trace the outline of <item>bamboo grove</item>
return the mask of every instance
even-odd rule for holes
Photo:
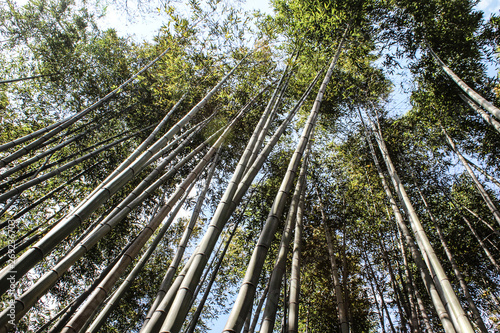
[[[61,0],[30,0],[24,5],[2,0],[1,24],[0,139],[0,290],[1,294],[0,332],[206,332],[214,325],[223,332],[495,332],[500,330],[500,150],[500,84],[487,70],[498,63],[500,21],[497,16],[485,17],[470,0],[370,1],[273,0],[274,15],[244,12],[231,2],[213,0],[164,3],[158,8],[146,2],[137,11],[157,10],[168,21],[152,42],[136,43],[110,29],[101,31],[96,23],[102,4]],[[411,82],[410,105],[394,111],[395,83],[399,67],[407,67],[404,80]]]

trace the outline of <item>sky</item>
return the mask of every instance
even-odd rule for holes
[[[166,16],[158,12],[144,19],[137,19],[135,22],[131,23],[123,19],[123,13],[118,10],[115,5],[111,4],[107,9],[104,17],[98,21],[101,29],[106,28],[115,28],[121,36],[130,35],[138,42],[142,42],[144,40],[151,41],[158,31],[164,22],[164,17]],[[242,7],[246,10],[253,10],[257,9],[270,14],[272,13],[268,0],[250,0],[243,3]]]

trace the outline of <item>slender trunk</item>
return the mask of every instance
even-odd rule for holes
[[[285,266],[285,271],[283,277],[283,312],[283,316],[281,326],[281,333],[286,333],[286,328],[287,328],[286,324],[287,320],[287,306],[288,302],[287,297],[287,273],[286,268]]]
[[[463,94],[460,93],[459,95],[462,100],[473,110],[480,114],[483,119],[490,125],[493,126],[496,131],[500,133],[500,123],[496,120],[488,113],[486,112],[480,107],[472,100]]]
[[[409,304],[410,316],[410,323],[411,331],[419,333],[422,331],[420,327],[417,306],[417,302],[414,291],[412,285],[414,280],[411,272],[409,268],[406,251],[402,238],[400,229],[396,225],[395,229],[396,229],[398,233],[397,237],[397,246],[399,247],[403,261],[402,268],[403,266],[406,277],[406,281],[404,283],[406,287],[406,299]],[[401,269],[401,265],[399,263],[398,266],[399,274],[401,281],[404,281],[404,275]],[[396,249],[395,241],[393,239],[393,245]],[[425,325],[429,324],[430,326],[430,322],[426,322]]]
[[[368,267],[368,271],[371,278],[371,279],[375,285],[377,291],[380,297],[383,310],[384,311],[386,312],[387,319],[388,319],[391,330],[394,333],[396,333],[396,331],[391,318],[389,311],[385,301],[383,292],[379,285],[377,277],[376,277],[374,272],[370,261],[366,252],[363,252],[365,263],[366,261],[366,266]]]
[[[437,55],[428,44],[427,47],[431,54],[441,67],[446,73],[463,91],[467,96],[486,110],[492,114],[498,119],[500,120],[500,110],[496,107],[490,102],[485,99],[472,89],[455,74]]]
[[[298,326],[300,287],[301,252],[301,248],[303,229],[303,219],[305,200],[305,185],[300,197],[297,213],[295,229],[292,262],[292,266],[290,282],[289,310],[288,333],[298,333]]]
[[[99,289],[94,292],[86,303],[82,307],[71,321],[62,332],[78,332],[87,316],[89,311],[93,311],[103,301],[105,296],[116,281],[118,277],[126,268],[131,261],[137,254],[151,236],[160,223],[170,211],[174,203],[177,202],[186,190],[187,186],[193,182],[205,168],[209,161],[222,144],[233,127],[246,113],[249,108],[245,107],[237,115],[201,161],[196,166],[184,181],[179,185],[166,204],[162,207],[158,213],[150,222],[146,228],[142,230],[120,262],[118,262],[105,280],[101,284]]]
[[[415,295],[421,316],[424,322],[424,324],[426,328],[427,333],[432,333],[434,332],[430,323],[430,319],[427,314],[424,303],[421,297],[417,287],[412,279],[412,287],[415,293]]]
[[[45,332],[48,328],[55,323],[57,319],[63,315],[68,312],[68,311],[75,302],[75,300],[74,300],[62,309],[55,315],[52,317],[39,328],[35,333],[41,333]]]
[[[317,80],[318,75],[304,94],[301,99],[283,122],[249,169],[238,184],[236,180],[241,178],[250,154],[252,148],[248,145],[228,186],[224,195],[219,204],[206,233],[201,241],[198,251],[193,254],[192,258],[196,257],[193,265],[189,274],[189,278],[181,282],[185,291],[179,297],[178,302],[188,304],[190,296],[188,291],[193,289],[198,282],[204,267],[216,243],[221,231],[232,213],[236,208],[274,146],[283,133],[295,114],[304,102]],[[143,326],[142,332],[150,332],[156,326],[158,322],[163,322],[166,310],[159,306],[146,326]],[[177,305],[174,311],[179,311],[181,306]],[[167,305],[168,301],[162,302],[161,304]]]
[[[186,92],[181,98],[170,110],[158,124],[155,128],[150,134],[129,156],[109,175],[106,178],[99,186],[97,186],[87,198],[91,198],[93,194],[97,193],[102,187],[108,183],[121,172],[127,167],[133,163],[147,148],[153,141],[158,133],[164,126],[170,118],[177,110],[188,94]]]
[[[377,128],[373,121],[368,117],[370,121],[378,144],[388,169],[394,186],[403,203],[410,218],[410,224],[420,249],[425,255],[423,256],[433,276],[434,281],[439,293],[444,301],[456,330],[463,333],[473,332],[473,329],[461,306],[461,305],[430,243],[403,185],[400,180],[395,168],[390,157],[379,127]]]
[[[88,147],[82,149],[74,153],[47,164],[47,163],[40,167],[39,171],[44,171],[53,167],[57,165],[61,165],[64,161],[73,160],[76,156],[76,158],[81,157],[83,153],[93,150],[93,149],[103,145],[128,133],[132,131],[127,130],[118,134],[96,143]],[[16,184],[27,178],[31,177],[38,172],[34,171],[26,172],[20,175],[15,178],[0,184],[0,189],[7,188],[11,187]],[[151,126],[142,129],[142,130],[136,133],[148,130]],[[8,172],[16,168],[17,166],[7,171]],[[52,151],[53,154],[56,151]],[[116,142],[117,140],[113,141]]]
[[[60,74],[62,73],[54,73],[50,74],[42,74],[19,78],[6,80],[0,80],[0,84],[12,83],[22,81],[30,80],[43,77],[51,76],[55,76]]]
[[[379,242],[381,249],[385,265],[389,271],[389,275],[392,288],[395,294],[395,300],[398,310],[400,316],[401,324],[400,328],[401,332],[407,332],[407,326],[408,324],[406,316],[407,314],[409,319],[411,317],[411,312],[407,304],[404,305],[406,312],[403,309],[403,299],[402,292],[397,283],[394,272],[392,268],[386,248],[385,244],[381,238],[382,234],[378,234],[380,235]]]
[[[448,142],[455,153],[472,179],[474,183],[476,188],[480,194],[483,198],[486,204],[493,215],[496,221],[500,224],[500,213],[484,188],[477,178],[467,162],[460,152],[458,150],[451,138],[448,134],[446,130],[441,126],[442,130],[445,135]]]
[[[304,155],[299,177],[291,200],[290,209],[289,209],[279,247],[277,258],[270,278],[268,294],[266,305],[264,311],[264,316],[263,323],[260,329],[260,333],[269,333],[273,331],[274,327],[276,314],[278,306],[281,288],[281,282],[286,271],[286,261],[290,242],[295,225],[300,196],[305,186],[307,170],[307,162],[310,151],[312,140],[309,140],[309,143]]]
[[[365,138],[368,143],[373,160],[383,187],[390,204],[392,210],[397,224],[404,236],[406,243],[410,250],[413,259],[416,263],[427,291],[432,300],[436,311],[446,333],[454,333],[455,329],[450,319],[450,316],[445,307],[427,267],[420,252],[414,242],[410,232],[405,223],[383,173],[371,141],[368,136],[366,127],[364,125],[363,119],[360,112],[359,116],[363,123]]]
[[[316,189],[317,199],[318,199],[321,215],[324,231],[325,229],[325,234],[327,245],[331,266],[332,279],[333,281],[338,311],[338,315],[340,324],[340,331],[343,333],[349,333],[349,323],[347,319],[346,309],[343,294],[341,288],[340,278],[339,278],[337,261],[334,248],[332,236],[328,225],[326,216],[324,212],[324,206],[317,188]]]
[[[380,321],[381,329],[383,333],[386,333],[384,315],[382,309],[380,309],[380,306],[377,298],[377,294],[373,285],[372,279],[368,278],[370,277],[365,276],[365,278],[369,283],[370,287],[374,300],[375,305],[377,309],[377,313],[379,317]]]
[[[10,283],[6,280],[11,271],[16,271],[16,280],[26,273],[35,263],[39,261],[67,236],[73,232],[74,230],[115,193],[131,180],[137,173],[148,161],[151,162],[150,157],[160,150],[184,125],[188,123],[191,119],[208,101],[221,87],[237,68],[240,62],[190,111],[159,140],[155,144],[140,155],[137,159],[118,175],[89,199],[84,199],[86,203],[78,207],[69,214],[48,234],[37,243],[35,247],[25,253],[14,266],[0,271],[0,293],[4,293],[9,287]],[[2,317],[0,313],[0,325],[3,324]]]
[[[121,139],[117,140],[94,151],[72,161],[60,167],[41,176],[35,178],[4,193],[0,195],[0,202],[4,202],[8,199],[16,195],[20,194],[24,191],[49,179],[60,174],[65,171],[91,158],[100,154],[101,152],[106,151],[119,144],[137,135],[141,132],[136,132]]]
[[[467,211],[472,215],[478,219],[479,221],[485,225],[494,233],[499,237],[500,237],[500,232],[497,230],[489,223],[483,219],[476,213],[464,205],[460,205],[460,207],[465,209]],[[455,201],[451,200],[454,204],[457,208],[458,206],[458,205]]]
[[[217,260],[224,244],[224,242],[221,242],[218,247],[208,266],[205,270],[202,278],[200,282],[196,288],[193,293],[193,298],[189,306],[191,310],[192,309],[198,295],[201,290],[204,286],[205,282],[207,279],[215,264],[218,260]]]
[[[173,259],[165,274],[165,276],[161,284],[156,297],[146,317],[145,322],[149,321],[153,313],[167,291],[171,283],[184,254],[184,252],[187,246],[192,232],[197,221],[213,176],[216,168],[220,149],[218,153],[217,153],[211,168],[208,173],[203,190],[198,197],[197,201],[189,222],[186,226]]]
[[[493,256],[487,248],[484,242],[474,228],[467,218],[465,218],[462,214],[462,218],[465,222],[479,243],[488,258],[497,271],[500,272],[500,266]]]
[[[254,333],[260,316],[261,311],[267,297],[267,295],[269,288],[269,283],[268,283],[262,294],[255,312],[254,317],[250,326],[249,333]]]
[[[87,108],[72,116],[49,126],[52,129],[36,140],[6,157],[0,160],[0,168],[5,166],[9,163],[25,155],[31,151],[37,148],[46,141],[70,126],[98,107],[121,91],[126,86],[160,59],[164,55],[168,52],[169,48],[165,49],[159,56],[150,62],[140,70],[114,90]],[[7,147],[9,148],[20,143],[11,143],[13,144]],[[17,142],[25,142],[23,138],[17,140]]]
[[[60,121],[35,131],[23,137],[16,139],[4,144],[0,145],[0,152],[2,152],[21,144],[31,140],[55,128],[60,125],[62,121]]]
[[[471,165],[485,177],[490,181],[496,185],[496,186],[500,187],[500,181],[495,178],[487,173],[486,171],[468,159],[464,157],[466,161],[469,165]]]
[[[417,190],[428,213],[430,219],[436,229],[439,238],[442,246],[446,254],[454,272],[458,280],[462,290],[468,303],[469,307],[473,314],[475,320],[481,332],[487,333],[488,331],[482,319],[479,311],[475,304],[471,294],[470,293],[466,282],[456,262],[454,257],[447,244],[441,229],[438,222],[435,218],[431,211],[423,194],[418,186],[416,186]]]
[[[288,167],[287,172],[282,182],[279,190],[251,258],[242,285],[223,332],[239,332],[248,313],[249,308],[255,292],[255,287],[258,281],[267,251],[278,226],[283,209],[294,179],[302,156],[314,129],[320,105],[327,86],[333,73],[334,68],[341,51],[348,29],[346,29],[340,42],[336,53],[326,74],[315,101],[299,142]],[[161,330],[162,333],[171,331],[175,333],[180,322],[175,314],[169,318],[170,312]]]
[[[223,250],[218,259],[215,267],[212,271],[211,277],[203,295],[191,320],[190,324],[185,333],[193,333],[206,301],[207,300],[214,282],[216,278],[222,264],[224,258],[234,235],[241,220],[242,221],[243,213],[235,224],[227,240]],[[193,299],[195,299],[197,295],[193,295]]]
[[[119,255],[112,260],[110,264],[108,264],[95,280],[94,280],[90,286],[73,301],[70,307],[63,317],[60,318],[48,332],[49,333],[53,333],[60,332],[61,330],[74,314],[79,307],[85,300],[95,289],[118,261],[128,248],[128,244],[119,254]]]
[[[2,180],[34,163],[49,155],[51,155],[57,151],[63,148],[68,146],[72,143],[81,138],[88,135],[87,130],[85,132],[75,136],[57,145],[38,154],[33,157],[26,160],[0,173],[0,180]]]
[[[168,219],[164,222],[162,227],[155,237],[153,241],[149,246],[146,252],[142,256],[133,269],[100,311],[98,316],[86,331],[88,333],[98,332],[100,328],[105,322],[108,317],[118,304],[123,295],[128,289],[150,258],[172,223],[174,221],[188,196],[195,183],[193,182],[186,191],[181,200],[177,204],[175,208],[171,213]],[[95,313],[88,317],[91,318],[95,315]]]
[[[161,322],[157,320],[157,316],[159,316],[159,308],[163,313],[169,310],[174,300],[174,298],[185,277],[188,272],[189,268],[193,262],[195,257],[191,256],[186,264],[172,284],[168,290],[155,311],[152,316],[150,320],[144,322],[143,326],[140,332],[158,332],[160,328]]]
[[[4,206],[0,212],[0,217],[2,217],[8,210],[17,200],[21,195],[22,191],[18,193],[10,200],[10,202],[9,203],[4,205]],[[52,155],[47,156],[44,162],[34,173],[31,178],[33,181],[47,164],[52,156],[54,154],[50,154]]]
[[[9,220],[14,220],[18,219],[42,203],[46,200],[50,198],[56,193],[65,188],[74,181],[78,179],[85,174],[90,171],[95,167],[103,162],[103,160],[99,160],[99,161],[95,163],[81,172],[76,175],[72,177],[64,183],[51,191],[42,197],[20,211],[14,214]],[[9,222],[7,221],[0,224],[0,230]]]

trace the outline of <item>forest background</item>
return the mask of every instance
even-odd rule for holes
[[[246,12],[230,1],[119,2],[115,3],[37,0],[20,3],[3,0],[0,15],[1,52],[0,113],[0,225],[2,229],[0,287],[3,309],[0,315],[0,331],[69,332],[153,332],[206,331],[216,321],[218,331],[464,332],[500,330],[500,234],[498,149],[500,125],[498,69],[499,5],[493,2],[453,1],[273,1],[268,12]],[[154,36],[142,41],[135,22],[154,22]],[[111,20],[104,15],[111,7],[117,15]]]

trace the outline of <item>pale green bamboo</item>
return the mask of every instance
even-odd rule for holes
[[[498,119],[500,120],[500,110],[496,107],[490,102],[485,99],[476,92],[471,88],[456,75],[437,55],[428,44],[427,47],[431,54],[441,67],[452,80],[458,85],[460,89],[462,89],[467,96],[486,110],[492,114]]]
[[[213,217],[208,229],[203,238],[197,252],[196,250],[190,260],[197,256],[197,266],[192,270],[196,270],[196,276],[189,276],[190,281],[186,283],[192,283],[194,287],[198,283],[204,268],[221,232],[229,217],[235,209],[245,194],[252,181],[257,174],[272,149],[296,113],[300,108],[306,99],[319,78],[318,74],[289,115],[282,123],[273,136],[266,145],[254,163],[246,173],[239,185],[236,193],[233,198],[229,203],[225,200],[221,200]],[[176,296],[177,290],[172,286],[148,322],[143,325],[140,333],[158,332],[159,328],[165,317],[173,301],[171,298]],[[184,275],[175,280],[174,285],[179,286],[184,282]],[[208,257],[204,256],[208,253]],[[196,282],[192,281],[196,278]]]
[[[464,220],[471,231],[479,243],[481,247],[492,264],[500,274],[500,265],[495,259],[491,253],[487,248],[484,242],[481,238],[477,232],[473,227],[469,220],[462,215],[461,216],[463,220]]]
[[[261,129],[266,117],[265,113],[261,118],[241,158],[223,197],[214,216],[222,216],[221,213],[225,213],[224,209],[221,209],[226,205],[232,203],[231,198],[236,190],[236,186],[246,167],[246,163],[252,151],[252,148],[257,138],[257,134]],[[167,301],[161,301],[154,313],[145,322],[140,332],[157,332],[159,328],[158,326],[163,321],[166,310],[164,306],[170,306],[170,300]],[[209,252],[205,251],[203,252],[203,256],[208,253],[208,256],[202,265],[205,265],[215,244],[214,242]],[[168,292],[172,294],[176,292],[171,287]],[[204,267],[203,266],[197,278],[199,280]],[[230,213],[225,215],[226,222],[230,215]],[[246,189],[241,193],[240,200],[246,191]],[[221,229],[218,229],[219,234]],[[280,134],[285,130],[283,129]],[[186,301],[190,303],[190,300]]]
[[[269,288],[266,305],[264,311],[264,316],[260,331],[262,333],[269,333],[273,331],[275,323],[281,288],[281,284],[286,268],[286,261],[289,247],[295,225],[300,196],[305,186],[305,182],[307,171],[307,160],[309,155],[311,144],[314,140],[309,140],[307,149],[304,154],[298,180],[292,197],[290,206],[285,223],[285,225],[281,239],[278,253],[276,261],[270,277]]]
[[[45,150],[45,151],[14,166],[9,169],[5,170],[4,172],[0,173],[0,180],[4,179],[18,171],[38,161],[48,155],[52,154],[57,151],[67,146],[71,143],[89,134],[86,130],[85,132],[78,135],[74,136],[67,140],[49,149]]]
[[[186,92],[179,100],[170,110],[158,124],[155,128],[150,134],[118,167],[109,175],[106,178],[100,185],[93,190],[91,194],[85,198],[91,198],[93,194],[97,193],[102,187],[110,181],[132,163],[148,147],[155,138],[155,137],[167,122],[170,118],[187,96]],[[83,204],[86,201],[82,201],[82,202],[79,206]]]
[[[498,230],[494,229],[492,225],[483,219],[476,213],[470,209],[466,206],[465,205],[461,205],[461,207],[465,209],[468,212],[475,217],[482,223],[485,225],[491,230],[498,236],[500,237],[500,233]],[[449,200],[453,201],[455,206],[458,206],[456,202],[451,199]]]
[[[139,205],[161,185],[190,160],[201,151],[216,134],[215,134],[199,146],[179,162],[155,182],[145,189],[141,188],[137,195],[125,197],[126,204],[119,205],[120,209],[114,210],[100,222],[93,232],[89,232],[87,236],[68,252],[50,271],[45,274],[23,294],[16,301],[17,316],[23,316],[35,303],[37,298],[49,290],[54,284],[71,266],[108,233],[136,207]],[[0,316],[1,321],[2,315]]]
[[[20,138],[16,139],[4,144],[0,145],[0,152],[7,150],[20,144],[24,143],[41,135],[55,128],[65,121],[66,120],[62,120],[40,129],[36,131],[26,135]]]
[[[98,316],[94,319],[89,328],[84,331],[88,333],[98,332],[100,328],[105,322],[108,317],[115,308],[123,295],[128,289],[131,284],[142,270],[162,239],[172,223],[174,221],[185,202],[190,192],[196,183],[197,182],[193,182],[186,191],[181,200],[179,201],[167,220],[163,224],[161,228],[148,248],[137,263],[133,269],[106,303],[104,307],[99,312]]]
[[[394,186],[403,203],[410,218],[410,225],[413,231],[419,247],[424,255],[423,257],[428,265],[430,271],[432,275],[436,286],[447,308],[456,330],[463,333],[470,333],[474,332],[472,327],[452,287],[448,278],[437,257],[414,209],[403,185],[400,180],[389,154],[381,133],[380,127],[377,128],[373,121],[368,117],[375,135],[378,144],[391,177]]]
[[[3,167],[9,163],[25,155],[31,150],[35,149],[47,140],[59,133],[73,124],[98,107],[118,93],[138,76],[144,72],[154,64],[169,51],[169,47],[157,57],[142,68],[136,73],[118,87],[96,102],[87,108],[72,116],[67,118],[59,123],[57,127],[49,126],[54,128],[53,129],[28,145],[9,155],[0,160],[0,167]]]
[[[113,140],[130,132],[129,130],[123,132],[103,140],[69,155],[61,158],[53,162],[41,166],[39,170],[42,171],[49,169],[57,165],[59,165],[66,161],[71,160],[76,157],[80,156],[84,153],[102,145]],[[0,187],[6,186],[10,187],[15,184],[16,184],[25,179],[32,176],[35,172],[31,171],[20,175],[17,177],[0,184]],[[152,125],[142,129],[141,131],[145,131],[155,125]]]
[[[471,165],[485,177],[489,179],[488,180],[495,184],[496,186],[500,187],[500,181],[495,178],[487,173],[486,171],[479,166],[474,163],[468,159],[464,157],[468,164]]]
[[[442,246],[448,258],[448,259],[463,292],[477,325],[482,333],[487,333],[488,331],[479,311],[474,302],[464,278],[455,260],[454,256],[448,246],[438,222],[431,211],[428,205],[427,201],[420,188],[415,184],[418,192],[423,203],[426,209],[430,219],[436,229],[439,238]]]
[[[199,318],[210,293],[211,289],[219,271],[233,237],[241,220],[241,217],[234,225],[232,230],[227,240],[223,250],[217,260],[217,264],[212,271],[209,282],[205,289],[204,293],[200,301],[188,327],[184,333],[193,333],[196,327]],[[196,291],[193,296],[193,301],[197,296]],[[202,288],[197,288],[198,292]]]
[[[263,124],[259,124],[262,128],[253,146],[252,152],[247,162],[245,173],[247,172],[249,167],[253,164],[259,153],[262,147],[263,142],[265,138],[268,133],[269,128],[274,118],[280,103],[286,90],[291,73],[287,73],[288,71],[288,65],[287,65],[281,77],[277,87],[268,103],[264,112],[264,117],[268,117]]]
[[[317,188],[316,187],[316,192],[317,198],[320,204],[320,212],[326,239],[331,268],[332,278],[334,286],[337,305],[338,311],[338,317],[340,324],[340,328],[342,333],[349,333],[349,323],[347,317],[346,305],[344,299],[339,275],[338,270],[338,266],[334,248],[332,236],[329,227],[327,223],[326,215],[324,212],[324,206]],[[384,301],[382,299],[382,305],[386,310]],[[394,329],[391,321],[391,327]]]
[[[133,178],[137,172],[145,163],[149,161],[151,156],[161,149],[167,141],[171,139],[210,99],[222,86],[235,71],[244,60],[244,58],[194,107],[175,125],[159,140],[151,147],[144,152],[130,165],[106,185],[91,197],[86,204],[77,208],[70,213],[53,229],[34,246],[29,250],[11,267],[0,272],[0,293],[4,293],[9,287],[10,283],[6,280],[11,271],[16,271],[16,281],[22,276],[56,246],[60,242],[73,231],[96,210],[114,194]],[[0,313],[0,325],[2,324],[1,315]]]
[[[482,185],[477,178],[467,162],[463,156],[458,150],[455,144],[443,126],[440,126],[450,146],[459,159],[473,181],[476,188],[484,200],[487,206],[500,226],[500,213],[496,207],[492,200]]]
[[[291,333],[298,333],[299,312],[300,286],[301,281],[300,277],[302,240],[303,236],[303,220],[305,201],[305,185],[301,194],[298,207],[296,221],[294,239],[294,243],[292,259],[292,265],[290,282],[289,303],[289,309],[288,332]]]
[[[91,285],[72,302],[73,303],[70,308],[50,329],[47,333],[57,333],[61,331],[61,330],[71,317],[78,308],[85,300],[90,294],[99,284],[102,280],[109,272],[114,265],[122,256],[128,248],[130,243],[125,246],[115,258],[100,272],[98,277],[93,281]]]
[[[195,312],[192,317],[188,327],[185,331],[185,333],[193,333],[206,301],[207,300],[216,277],[221,266],[226,253],[228,249],[232,239],[239,225],[243,219],[248,206],[255,192],[253,190],[251,194],[247,200],[245,205],[233,226],[231,227],[233,228],[227,240],[223,250],[217,261],[217,264],[212,273],[209,283],[206,288],[203,296],[199,303]],[[192,303],[193,303],[202,287],[206,276],[204,276],[203,279],[196,289],[193,295],[192,299]],[[220,245],[218,251],[217,249],[216,258],[221,248]],[[260,182],[265,178],[263,177]],[[207,271],[211,269],[209,267]],[[209,265],[211,266],[213,262]]]
[[[52,171],[28,181],[0,195],[0,202],[4,202],[8,199],[18,194],[51,178],[87,160],[131,138],[138,135],[140,131],[129,135],[121,139],[117,140],[94,151],[72,161]]]
[[[266,297],[267,299],[267,294],[269,287],[269,279],[267,285],[266,283],[266,288],[264,289],[259,301],[250,326],[249,329],[249,333],[254,333],[263,307],[265,303]]]
[[[18,219],[28,212],[48,199],[74,181],[78,179],[83,175],[88,172],[101,163],[104,160],[100,160],[81,172],[76,175],[72,177],[64,183],[51,191],[28,206],[24,208],[9,219],[13,220]],[[0,230],[2,228],[3,222],[0,226]]]
[[[480,114],[483,119],[490,125],[494,127],[496,131],[500,133],[500,123],[492,117],[469,98],[463,94],[459,94],[459,95],[466,104],[470,106],[473,110]]]
[[[207,175],[203,189],[199,195],[194,209],[189,222],[186,226],[180,241],[178,245],[177,250],[173,259],[165,274],[164,278],[157,293],[156,297],[146,316],[145,323],[149,320],[170,286],[171,283],[183,256],[191,235],[200,213],[207,193],[217,165],[219,155],[219,151],[215,157],[212,166]]]
[[[417,246],[414,242],[410,232],[403,219],[403,218],[383,173],[377,157],[372,143],[368,136],[368,132],[365,126],[361,113],[359,113],[360,118],[362,121],[365,135],[365,139],[368,143],[373,160],[378,174],[396,220],[399,230],[403,233],[406,243],[409,247],[412,257],[420,271],[422,280],[431,299],[445,331],[448,333],[454,333],[455,329],[452,322],[449,314],[434,283],[433,279],[423,259],[422,255],[417,248]]]
[[[318,116],[318,112],[327,86],[333,73],[333,70],[340,55],[348,29],[347,27],[323,80],[295,151],[289,163],[287,171],[271,209],[249,263],[242,285],[223,332],[239,332],[243,325],[252,302],[255,290],[268,249],[276,231],[288,194],[291,189],[300,162],[305,149],[311,137]],[[175,317],[169,320],[169,315],[166,320],[161,330],[162,333],[167,332],[177,332],[177,327],[181,323]]]
[[[168,326],[169,316],[176,322],[176,325],[180,325],[184,319],[187,313],[187,306],[190,301],[194,287],[198,282],[199,278],[207,260],[206,255],[211,253],[222,228],[242,198],[267,156],[279,137],[283,133],[285,126],[285,121],[275,135],[261,153],[238,186],[236,194],[232,196],[232,200],[223,199],[219,205],[210,225],[200,244],[198,252],[194,254],[196,257],[180,289],[165,321]],[[298,103],[295,112],[304,102],[305,98]],[[184,304],[181,307],[179,303]],[[180,312],[179,316],[176,312]]]
[[[383,310],[385,310],[388,321],[392,332],[396,333],[396,331],[389,312],[385,299],[383,292],[378,282],[378,280],[374,272],[370,261],[366,252],[362,252],[365,263],[366,261],[366,266],[370,269],[366,270],[369,272],[370,277],[365,277],[368,279],[372,278],[371,279],[375,285],[376,289],[379,294],[380,297]],[[365,247],[366,249],[366,244]]]
[[[227,128],[210,149],[203,158],[196,166],[187,177],[177,188],[168,201],[159,211],[151,221],[146,228],[142,230],[129,249],[125,254],[96,290],[82,306],[72,319],[66,326],[62,332],[77,332],[85,323],[88,317],[89,313],[93,312],[103,301],[109,291],[116,282],[117,279],[123,272],[151,236],[161,222],[170,211],[174,203],[178,201],[180,197],[185,191],[187,186],[193,182],[204,169],[212,157],[221,145],[234,126],[247,112],[249,108],[245,106],[231,122]]]
[[[124,255],[105,278],[98,287],[89,297],[61,332],[65,333],[70,332],[79,332],[79,331],[93,312],[97,309],[104,300],[118,279],[149,239],[162,221],[182,195],[186,192],[186,188],[197,178],[210,159],[211,155],[205,157],[176,190],[169,200],[151,220],[148,225],[144,228],[133,242],[127,251]]]

